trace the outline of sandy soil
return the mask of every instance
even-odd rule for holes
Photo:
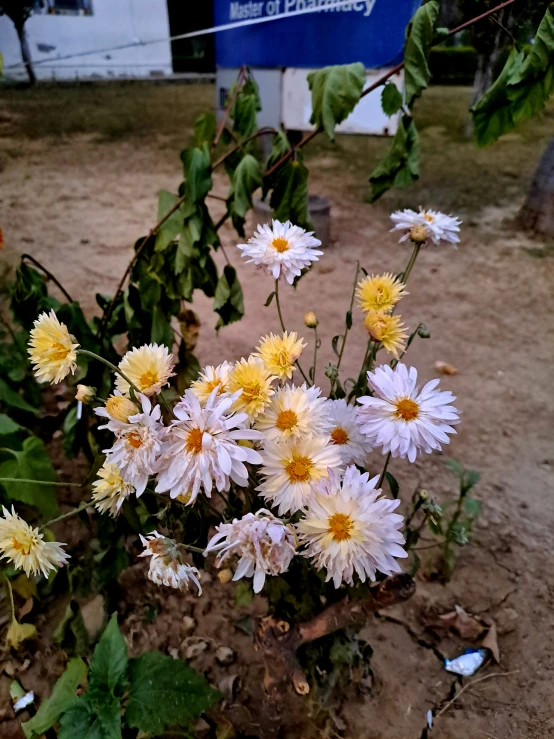
[[[338,712],[333,734],[360,739],[420,739],[429,709],[446,703],[456,679],[445,671],[438,655],[455,656],[472,644],[450,634],[438,639],[426,627],[457,604],[472,613],[494,618],[499,629],[500,665],[488,665],[479,676],[503,672],[470,688],[436,721],[431,737],[438,739],[543,739],[554,736],[554,607],[552,533],[554,522],[553,380],[552,375],[553,327],[552,260],[533,257],[525,247],[535,247],[506,220],[518,207],[515,203],[466,218],[460,249],[430,248],[422,253],[409,284],[410,295],[402,303],[402,316],[410,327],[423,320],[432,332],[431,341],[415,340],[409,358],[425,380],[435,376],[434,363],[439,359],[455,365],[460,373],[442,380],[455,394],[464,419],[446,454],[483,473],[476,493],[485,508],[472,543],[462,550],[453,580],[445,586],[420,576],[416,597],[393,614],[395,622],[377,618],[368,622],[362,634],[373,646],[373,689],[363,695],[353,687]],[[179,182],[178,164],[160,147],[121,143],[98,146],[83,137],[55,146],[38,140],[7,161],[0,182],[0,211],[5,240],[4,256],[13,263],[26,250],[42,261],[91,312],[96,292],[111,293],[131,254],[131,244],[155,222],[157,190],[175,189]],[[198,601],[144,587],[142,564],[125,575],[129,594],[124,625],[133,649],[155,648],[185,650],[191,639],[181,620],[191,613],[198,624],[193,637],[207,642],[207,650],[191,661],[226,691],[231,708],[228,717],[248,735],[256,736],[263,720],[260,696],[261,657],[251,649],[251,639],[233,625],[244,612],[234,608],[232,589],[213,582]],[[370,271],[401,271],[410,251],[388,233],[389,223],[384,206],[371,207],[361,202],[363,184],[351,170],[338,178],[337,158],[311,161],[312,192],[331,197],[333,245],[296,291],[289,290],[283,298],[286,325],[303,333],[303,313],[315,309],[320,321],[323,344],[317,377],[325,389],[324,367],[331,358],[330,338],[341,331],[357,259]],[[270,280],[239,262],[234,232],[226,225],[221,234],[230,259],[238,268],[245,294],[246,319],[215,336],[209,302],[200,298],[193,306],[204,322],[197,351],[202,363],[233,359],[251,351],[261,333],[279,329],[274,307],[262,307],[272,287]],[[410,465],[396,462],[392,469],[401,482],[401,497],[407,501],[415,489],[423,486],[440,500],[455,491],[455,481],[439,454]],[[286,737],[321,735],[307,700],[292,695],[284,722]],[[365,337],[359,314],[348,343],[344,379],[357,371],[364,351]],[[59,672],[59,660],[48,653],[42,677],[30,668],[19,679],[44,694],[44,679]],[[224,669],[214,661],[215,648],[223,643],[237,651],[236,663]],[[146,626],[141,615],[148,600],[157,599],[160,611],[155,623]],[[248,611],[263,612],[263,601],[257,600]],[[217,180],[217,194],[225,195],[224,181]],[[383,461],[375,454],[372,464],[377,472]],[[221,215],[221,204],[215,201],[214,217]],[[228,676],[240,676],[233,689]]]

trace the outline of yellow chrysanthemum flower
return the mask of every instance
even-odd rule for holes
[[[405,290],[405,286],[400,282],[390,273],[386,273],[382,275],[372,275],[366,277],[358,283],[356,290],[356,295],[358,300],[358,304],[365,313],[373,312],[380,313],[391,313],[397,302],[403,297],[408,294]]]
[[[303,349],[307,345],[302,343],[304,339],[297,339],[297,332],[285,332],[282,337],[272,334],[262,338],[255,354],[253,356],[258,357],[262,360],[269,372],[281,379],[291,379],[295,368],[294,363],[301,356]]]
[[[234,393],[242,389],[240,397],[236,400],[231,409],[233,411],[246,412],[252,421],[267,405],[275,392],[271,383],[276,379],[269,371],[261,359],[252,355],[247,360],[243,358],[237,362],[229,376],[228,387],[229,392]]]
[[[159,393],[164,386],[168,384],[169,378],[173,376],[174,360],[172,356],[164,345],[151,344],[135,348],[125,354],[119,365],[119,369],[131,380],[141,393],[147,396]],[[128,394],[130,387],[128,382],[118,375],[116,379],[116,387],[123,394]]]
[[[114,463],[105,462],[98,471],[98,479],[94,481],[92,485],[94,489],[92,496],[92,500],[97,510],[101,513],[108,513],[114,517],[118,515],[125,499],[129,497],[134,490],[133,485],[124,480],[118,467]]]
[[[70,334],[65,324],[61,323],[52,309],[49,314],[44,311],[34,323],[34,327],[31,331],[28,352],[34,368],[35,375],[40,382],[58,383],[71,373],[75,372],[77,352],[79,345]]]
[[[199,376],[199,379],[194,381],[191,385],[191,389],[201,403],[206,403],[210,395],[216,387],[218,388],[217,395],[220,395],[228,390],[228,380],[233,367],[232,363],[225,361],[217,366],[206,366]]]
[[[32,575],[42,574],[48,578],[50,571],[62,566],[68,561],[69,557],[62,549],[63,544],[44,541],[44,536],[40,533],[38,528],[34,529],[15,513],[13,507],[11,512],[3,506],[3,517],[0,517],[0,558],[5,558],[11,561],[17,569],[22,569],[28,577]]]
[[[398,351],[403,348],[407,334],[403,332],[405,327],[401,322],[400,317],[375,312],[367,313],[364,324],[371,337],[375,340],[381,342],[384,348],[398,358]]]
[[[105,409],[108,417],[125,424],[129,422],[129,417],[139,413],[139,407],[128,398],[122,395],[116,395],[114,394],[108,398],[105,405]]]

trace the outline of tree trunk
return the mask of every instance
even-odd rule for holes
[[[524,204],[520,212],[520,222],[524,229],[543,235],[554,236],[554,136],[550,141],[540,160],[536,170]]]
[[[31,55],[24,24],[22,25],[16,25],[16,30],[20,43],[22,57],[26,68],[29,79],[31,85],[35,84],[36,80],[36,76],[33,68]]]

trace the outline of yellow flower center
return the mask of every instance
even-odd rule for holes
[[[223,390],[223,383],[219,378],[214,380],[206,381],[206,391],[209,395],[216,388],[218,388],[218,396]]]
[[[412,421],[418,418],[419,412],[419,407],[417,403],[409,398],[400,399],[396,404],[396,416],[405,421]]]
[[[147,389],[152,386],[158,383],[159,379],[158,373],[152,370],[149,370],[142,374],[139,380],[139,385],[142,390]]]
[[[28,539],[27,541],[23,542],[20,541],[14,537],[12,539],[12,547],[23,555],[29,555],[31,550],[32,544],[31,540]]]
[[[291,410],[286,410],[279,413],[276,423],[276,427],[281,431],[286,431],[290,430],[296,426],[298,422],[298,418],[296,413]]]
[[[280,237],[273,239],[272,244],[273,248],[279,253],[286,252],[289,248],[289,243],[285,238]]]
[[[351,531],[354,525],[354,523],[348,515],[341,513],[336,513],[328,519],[328,531],[329,533],[335,541],[344,541],[351,538]]]
[[[425,214],[423,217],[425,218],[423,219],[429,222],[433,222],[433,216],[429,214]]]
[[[310,479],[310,471],[313,465],[312,461],[306,457],[297,457],[299,458],[294,458],[286,465],[285,469],[289,477],[290,483],[305,482]]]
[[[132,432],[127,435],[127,443],[132,447],[136,449],[140,448],[143,442],[141,437],[137,432]]]
[[[138,413],[138,408],[132,401],[122,396],[115,395],[109,398],[106,403],[106,410],[110,417],[127,424],[129,417]]]
[[[186,447],[187,451],[191,453],[198,454],[202,451],[202,444],[203,432],[198,428],[194,428],[189,431],[186,442]]]
[[[242,399],[248,403],[258,399],[261,397],[261,387],[259,383],[255,382],[250,384],[245,384],[242,388]]]
[[[349,439],[347,432],[341,427],[337,427],[331,432],[331,436],[332,442],[336,445],[343,445],[348,443]]]
[[[192,491],[188,491],[190,492],[180,494],[174,499],[183,504],[187,504],[190,500],[192,493]]]
[[[52,359],[56,361],[61,361],[65,359],[69,353],[70,349],[58,342],[54,342],[51,349],[55,352],[52,355]]]

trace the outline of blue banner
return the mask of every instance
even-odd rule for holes
[[[392,65],[401,60],[403,51],[405,28],[422,0],[353,0],[345,3],[341,0],[214,0],[214,21],[216,26],[236,22],[268,17],[277,18],[273,21],[216,33],[216,65],[222,67],[238,67],[244,64],[254,67],[286,67],[313,68],[361,61],[368,69]],[[311,9],[316,11],[279,19],[279,15]],[[341,6],[332,7],[339,1]]]

